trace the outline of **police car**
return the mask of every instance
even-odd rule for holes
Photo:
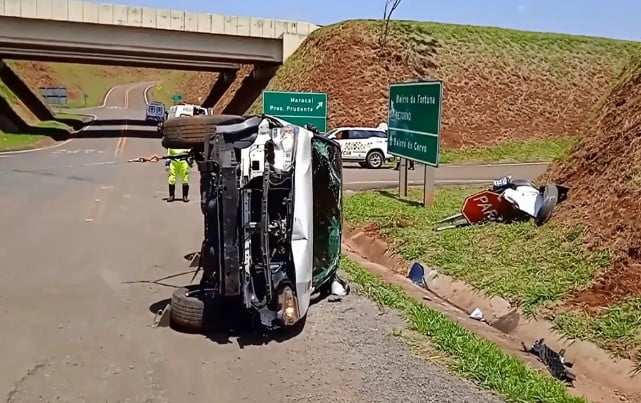
[[[342,127],[334,129],[326,133],[325,137],[335,140],[341,147],[342,159],[348,162],[358,162],[360,166],[374,169],[383,167],[385,161],[392,161],[395,157],[388,153],[387,125],[382,124],[376,128],[354,127]]]

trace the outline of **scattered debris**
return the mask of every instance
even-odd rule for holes
[[[522,341],[522,346],[525,352],[536,355],[542,363],[544,363],[552,375],[556,378],[572,386],[575,379],[576,379],[576,375],[567,368],[573,367],[573,363],[566,361],[564,356],[565,354],[565,349],[560,350],[558,353],[551,349],[546,345],[544,343],[544,339],[542,338],[534,342],[532,346],[528,349]]]
[[[420,287],[428,290],[427,284],[425,278],[425,269],[420,263],[416,262],[412,264],[407,275],[411,282]]]
[[[510,175],[494,181],[492,188],[478,192],[467,197],[464,202],[460,213],[445,218],[437,222],[437,224],[448,224],[435,227],[434,231],[439,231],[476,224],[486,224],[492,222],[504,222],[525,221],[534,218],[537,225],[543,225],[550,219],[554,210],[558,204],[567,199],[568,188],[554,183],[537,187],[530,181],[519,179],[513,179]]]
[[[153,328],[164,327],[169,327],[170,325],[170,314],[171,304],[168,303],[165,307],[164,309],[158,311],[155,316],[154,318],[154,322],[152,326]]]
[[[470,313],[469,317],[476,320],[481,321],[485,320],[484,319],[484,317],[483,313],[480,308],[477,307]]]
[[[328,302],[338,302],[342,301],[342,298],[348,295],[350,291],[350,287],[348,283],[343,279],[336,275],[334,280],[332,282],[330,288],[330,293],[332,297],[328,298]]]

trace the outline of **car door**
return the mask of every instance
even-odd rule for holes
[[[351,158],[355,160],[365,160],[368,152],[371,148],[370,140],[371,136],[370,131],[354,129],[349,131],[348,136],[348,145],[344,148],[349,149]]]
[[[349,159],[351,154],[350,149],[347,145],[349,142],[349,137],[348,139],[349,131],[347,130],[339,130],[332,134],[328,137],[334,140],[338,143],[341,149],[341,154],[343,159]]]

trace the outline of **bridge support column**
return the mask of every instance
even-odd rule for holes
[[[210,108],[215,106],[215,105],[222,97],[229,88],[234,81],[237,75],[237,71],[232,71],[228,72],[223,72],[219,73],[216,81],[213,85],[208,96],[202,104],[203,107]]]
[[[277,72],[279,65],[255,65],[253,70],[244,80],[232,99],[224,109],[222,114],[231,114],[242,115],[247,111],[260,95]]]

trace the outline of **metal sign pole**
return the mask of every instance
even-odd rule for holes
[[[425,207],[430,206],[434,204],[435,186],[435,172],[436,168],[426,164],[424,166],[424,181],[423,204]]]
[[[400,158],[399,171],[399,196],[402,198],[406,198],[408,195],[408,166],[407,159],[403,158]]]

